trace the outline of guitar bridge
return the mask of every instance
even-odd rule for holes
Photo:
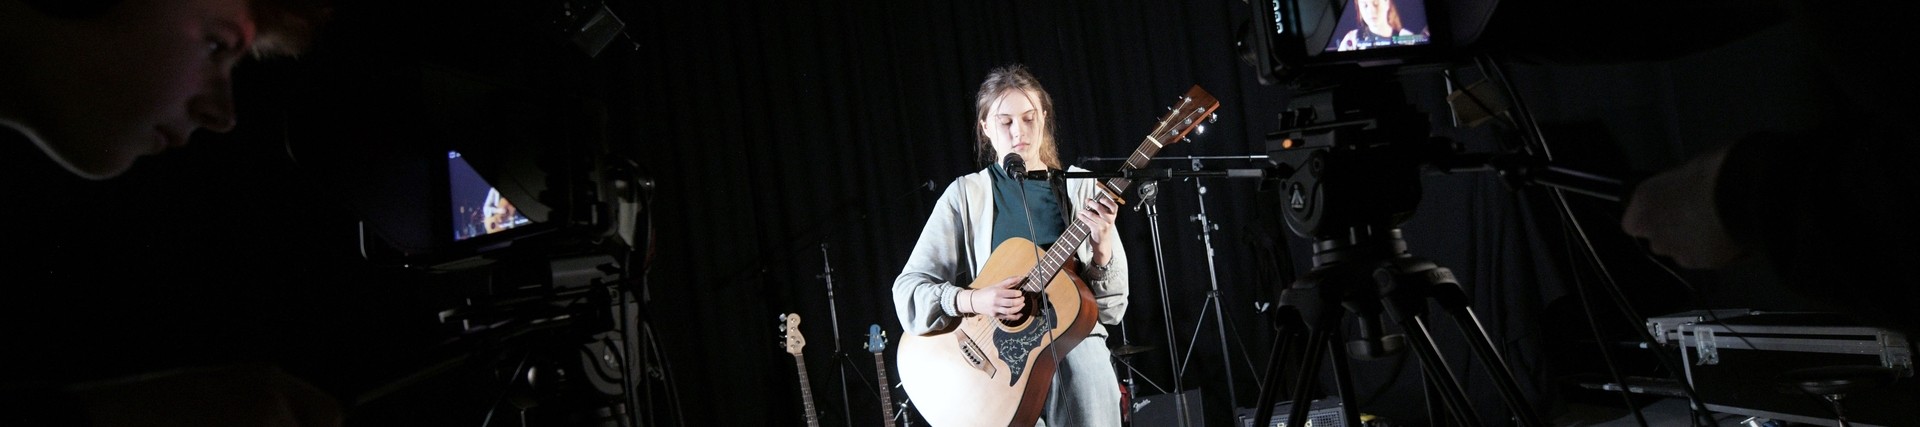
[[[968,336],[964,330],[957,330],[955,334],[959,343],[961,356],[970,366],[987,374],[989,378],[995,376],[996,370],[992,364],[988,361],[984,352],[979,347],[977,343]]]

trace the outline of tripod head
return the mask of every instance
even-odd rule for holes
[[[1268,174],[1281,192],[1287,225],[1294,234],[1319,241],[1346,238],[1358,230],[1373,230],[1373,234],[1394,228],[1411,217],[1421,198],[1420,167],[1453,154],[1457,150],[1452,142],[1430,137],[1427,117],[1405,102],[1405,95],[1391,75],[1374,71],[1342,83],[1296,95],[1280,118],[1280,129],[1267,135],[1267,150],[1276,170]]]
[[[1297,94],[1281,117],[1281,129],[1267,135],[1269,159],[1275,164],[1268,183],[1280,192],[1285,221],[1291,233],[1314,240],[1314,271],[1277,293],[1284,305],[1300,310],[1304,320],[1318,328],[1337,319],[1331,307],[1341,307],[1358,318],[1359,338],[1347,344],[1349,351],[1360,358],[1375,358],[1397,353],[1403,347],[1404,336],[1385,334],[1380,296],[1392,292],[1390,272],[1396,259],[1410,257],[1398,226],[1411,218],[1422,196],[1420,181],[1423,166],[1436,163],[1456,153],[1451,142],[1430,137],[1427,116],[1410,106],[1391,72],[1360,70],[1355,76],[1340,83]]]

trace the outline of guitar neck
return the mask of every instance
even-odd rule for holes
[[[808,427],[819,427],[819,422],[816,413],[814,401],[811,395],[811,387],[804,360],[800,354],[794,354],[804,406],[807,423]]]
[[[1090,228],[1076,217],[1030,273],[1022,289],[1030,292],[1043,292],[1046,286],[1051,280],[1069,261],[1074,259],[1080,246],[1086,242],[1090,236]],[[1122,171],[1137,170],[1145,167],[1152,158],[1166,144],[1157,139],[1158,135],[1149,135],[1122,166]],[[1114,195],[1123,194],[1131,185],[1130,179],[1122,178],[1103,179],[1098,183],[1104,190],[1099,197],[1113,199]],[[1123,204],[1123,200],[1114,200],[1116,205]]]
[[[878,393],[880,397],[883,419],[884,427],[895,427],[894,417],[892,411],[892,406],[890,401],[891,389],[885,362],[884,354],[876,352],[873,355],[875,359],[877,375],[880,387]]]

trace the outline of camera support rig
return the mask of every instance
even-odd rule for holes
[[[1295,95],[1289,110],[1281,115],[1282,129],[1268,135],[1268,152],[1276,170],[1268,175],[1279,192],[1288,229],[1299,236],[1314,239],[1314,268],[1291,285],[1276,290],[1280,300],[1274,317],[1278,330],[1254,416],[1263,423],[1271,419],[1282,360],[1298,360],[1289,421],[1307,419],[1312,385],[1322,358],[1331,351],[1340,402],[1356,402],[1347,356],[1377,359],[1413,347],[1423,369],[1428,403],[1440,402],[1457,425],[1483,425],[1460,383],[1438,351],[1424,319],[1430,299],[1450,314],[1493,379],[1505,403],[1522,426],[1543,425],[1522,397],[1519,386],[1470,307],[1465,293],[1447,268],[1408,252],[1398,226],[1412,216],[1421,198],[1420,176],[1424,166],[1452,163],[1457,149],[1450,141],[1430,137],[1427,116],[1408,105],[1397,81],[1383,73],[1370,73],[1324,89]],[[1359,339],[1338,346],[1333,339],[1345,316],[1357,317]],[[1389,335],[1380,318],[1383,312],[1399,325],[1402,333]],[[1361,426],[1356,409],[1343,411],[1346,425]]]

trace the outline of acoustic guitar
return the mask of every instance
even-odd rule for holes
[[[904,387],[928,421],[937,425],[976,426],[1034,425],[1047,398],[1058,360],[1087,336],[1098,316],[1090,290],[1074,271],[1077,250],[1088,239],[1089,227],[1076,219],[1041,257],[1036,244],[1022,238],[1009,239],[996,247],[970,288],[982,288],[1012,277],[1024,277],[1017,287],[1028,295],[1027,311],[1011,322],[984,315],[967,315],[952,328],[902,336],[897,362]],[[1188,133],[1212,118],[1220,103],[1197,84],[1179,98],[1122,166],[1126,170],[1141,170],[1163,147],[1183,141]],[[1122,195],[1132,183],[1127,178],[1110,178],[1099,182],[1104,197],[1124,205]],[[1045,304],[1032,302],[1043,293]]]

